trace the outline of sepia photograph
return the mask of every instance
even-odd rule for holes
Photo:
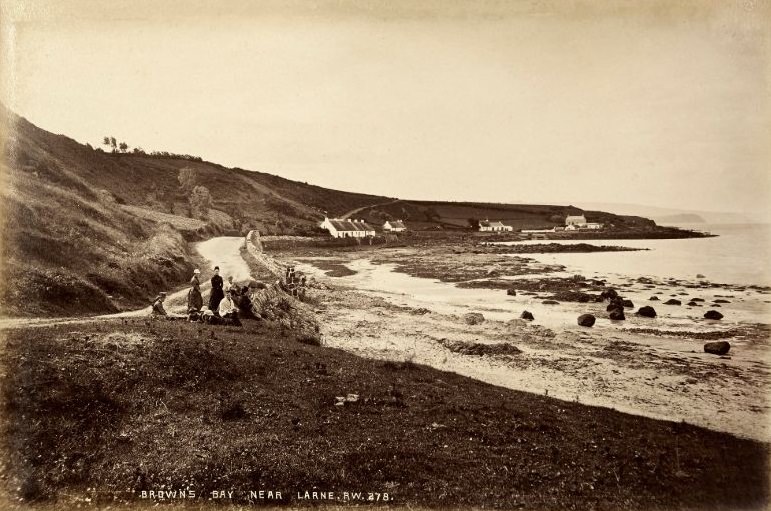
[[[771,501],[771,0],[0,0],[0,511],[34,510],[467,509],[641,511],[766,510]]]

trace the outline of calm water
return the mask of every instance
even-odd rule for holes
[[[540,261],[565,265],[569,271],[586,275],[599,274],[636,277],[643,276],[696,280],[696,274],[703,274],[707,280],[715,283],[748,285],[753,284],[771,286],[771,268],[769,264],[771,253],[771,224],[714,225],[704,224],[684,224],[679,226],[719,234],[712,238],[655,240],[554,241],[563,244],[590,243],[646,248],[651,250],[634,252],[535,254],[531,257]],[[505,243],[520,244],[545,243],[541,240]]]

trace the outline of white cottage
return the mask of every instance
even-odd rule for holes
[[[506,225],[499,221],[491,221],[487,220],[479,222],[479,230],[482,232],[500,232],[513,231],[513,227]]]
[[[603,228],[603,224],[594,222],[587,222],[587,221],[584,215],[576,215],[574,216],[567,216],[565,222],[565,230],[573,231],[574,230],[599,230]]]
[[[326,217],[320,225],[321,228],[328,230],[332,237],[337,238],[341,238],[352,237],[356,238],[375,237],[375,230],[362,219],[330,219]]]
[[[570,215],[566,217],[565,223],[566,227],[572,226],[581,227],[588,223],[584,215]]]
[[[406,227],[402,220],[392,220],[390,221],[386,221],[383,226],[383,231],[394,232],[402,232],[406,231]]]

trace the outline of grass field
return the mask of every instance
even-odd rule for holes
[[[728,509],[763,508],[768,502],[769,446],[684,424],[660,421],[504,389],[408,362],[377,362],[333,349],[299,343],[292,332],[272,323],[248,322],[241,328],[137,319],[8,331],[1,356],[4,463],[1,475],[9,502],[39,502],[53,509],[67,509],[88,499],[101,506],[138,502],[142,490],[195,489],[200,504],[215,490],[234,490],[233,502],[248,504],[248,489],[282,490],[282,504],[306,505],[295,493],[315,490],[388,493],[393,506],[526,508],[531,509]],[[359,398],[340,407],[335,402],[351,393]]]

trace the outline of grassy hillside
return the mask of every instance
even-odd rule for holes
[[[144,219],[123,209],[110,193],[94,185],[89,179],[95,163],[83,158],[89,151],[77,150],[78,144],[63,137],[55,137],[24,122],[17,122],[18,129],[7,142],[0,166],[3,182],[0,192],[3,223],[0,251],[3,284],[0,290],[0,314],[17,316],[103,313],[146,304],[154,293],[177,283],[191,272],[187,245],[179,231],[166,224]]]
[[[0,175],[2,179],[2,236],[0,240],[4,284],[0,290],[0,314],[17,316],[103,313],[145,305],[158,291],[178,286],[188,279],[192,267],[187,241],[256,228],[265,233],[284,232],[316,233],[316,223],[325,210],[338,215],[351,208],[383,201],[380,197],[338,192],[287,180],[280,177],[181,158],[106,153],[63,136],[52,134],[0,107],[0,120],[8,136],[3,142]],[[177,177],[183,167],[194,170],[197,184],[208,188],[213,202],[206,218],[191,218],[187,195],[181,188]]]
[[[644,230],[655,229],[655,222],[641,217],[621,216],[599,211],[586,211],[572,206],[507,204],[462,202],[410,201],[398,201],[366,209],[358,213],[357,217],[362,217],[376,224],[381,224],[388,219],[402,219],[408,221],[411,228],[426,229],[452,229],[467,230],[469,226],[469,219],[484,220],[499,220],[517,229],[550,228],[556,225],[562,225],[566,216],[584,214],[588,221],[614,225],[625,230]]]

